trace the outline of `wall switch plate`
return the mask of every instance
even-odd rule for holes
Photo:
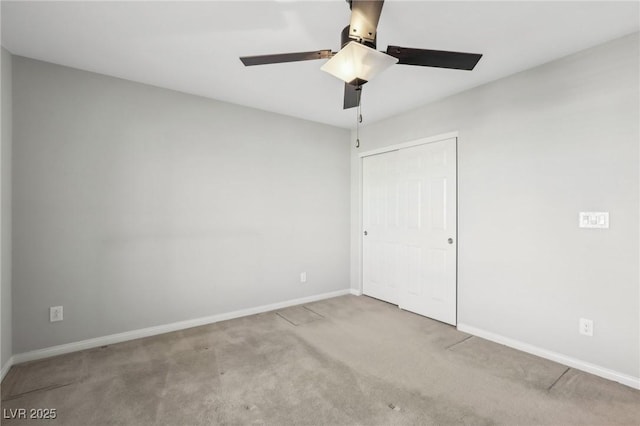
[[[583,335],[589,336],[593,336],[593,321],[589,319],[581,318],[580,317],[579,324],[579,333]]]
[[[55,322],[64,320],[63,319],[63,306],[56,306],[54,307],[50,307],[50,322]]]
[[[306,272],[302,272],[301,274],[300,272],[300,282],[302,283],[306,283],[307,281],[307,276]]]
[[[579,212],[579,228],[599,228],[604,229],[609,228],[609,212]]]

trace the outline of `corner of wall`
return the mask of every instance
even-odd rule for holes
[[[12,237],[11,227],[12,193],[12,116],[12,54],[3,47],[1,48],[0,71],[1,118],[0,129],[1,138],[0,151],[0,239],[1,246],[0,269],[0,355],[1,377],[3,377],[11,366],[13,348],[12,343],[13,336],[12,317],[12,247],[11,243]]]

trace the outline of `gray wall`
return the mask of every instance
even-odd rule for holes
[[[459,232],[458,321],[467,325],[637,377],[640,376],[639,235],[639,45],[637,33],[495,82],[360,129],[361,149],[352,149],[352,288],[360,288],[359,244],[360,238],[358,185],[360,173],[359,152],[453,131],[459,131]],[[579,211],[610,211],[611,228],[607,230],[578,229]],[[594,337],[578,335],[579,317],[594,319]]]
[[[1,336],[0,349],[0,367],[6,365],[12,354],[12,302],[11,265],[12,261],[11,254],[11,196],[12,192],[11,183],[12,113],[12,55],[2,47],[1,52],[1,135],[0,158],[0,192],[1,244],[0,277],[1,281],[0,290],[0,317],[1,321],[0,330]]]
[[[14,349],[15,353],[141,328],[196,318],[349,288],[349,131],[14,56]],[[64,322],[48,323],[48,307],[64,305]],[[309,282],[301,285],[298,275],[305,270]]]

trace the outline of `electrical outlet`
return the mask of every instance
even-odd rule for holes
[[[593,321],[589,319],[581,318],[580,317],[579,324],[579,333],[583,335],[589,336],[593,336]]]
[[[50,322],[55,322],[64,320],[63,319],[63,306],[56,306],[54,307],[50,307]]]
[[[302,272],[301,274],[300,272],[300,282],[302,283],[306,283],[307,281],[307,276],[306,272]]]

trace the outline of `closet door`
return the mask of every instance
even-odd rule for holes
[[[402,198],[400,213],[404,225],[397,239],[402,242],[403,251],[399,268],[400,286],[399,307],[452,325],[456,324],[457,289],[456,264],[456,139],[420,145],[400,151],[399,162],[403,172],[401,180]]]
[[[420,145],[363,159],[363,290],[365,294],[396,304],[402,308],[452,325],[456,324],[457,287],[456,270],[456,138]]]
[[[400,254],[400,247],[398,239],[399,219],[398,151],[394,151],[386,153],[363,158],[363,289],[364,294],[395,304],[399,301],[398,277]]]

